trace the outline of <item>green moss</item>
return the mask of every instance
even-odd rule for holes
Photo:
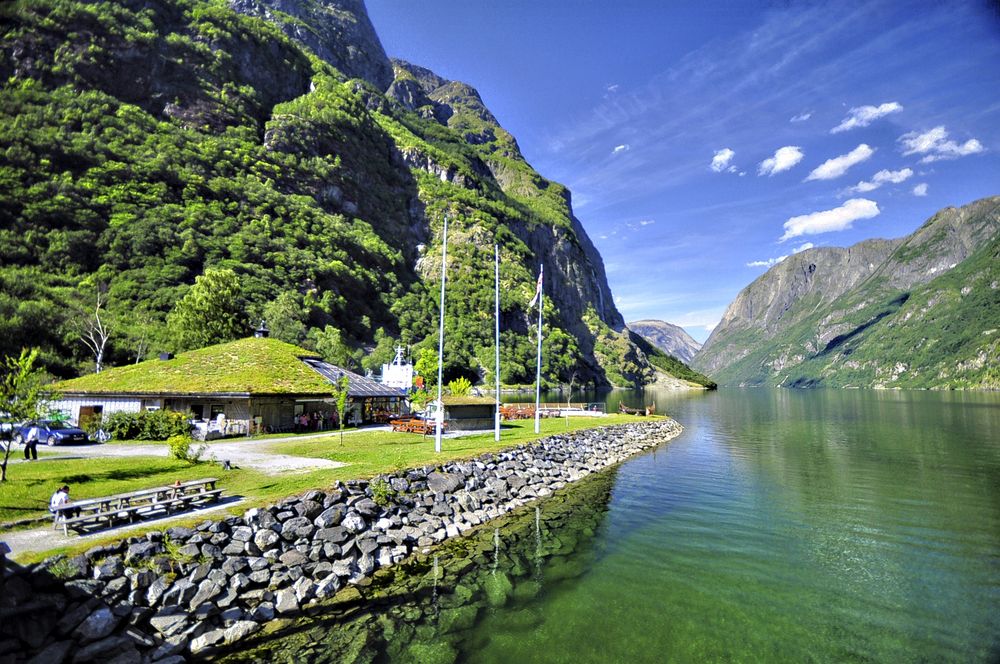
[[[184,353],[170,360],[150,360],[137,364],[109,369],[102,372],[54,384],[51,389],[62,394],[84,392],[95,394],[182,394],[201,393],[276,394],[330,394],[330,384],[299,358],[318,356],[314,353],[275,339],[252,337]]]

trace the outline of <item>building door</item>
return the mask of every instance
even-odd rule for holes
[[[91,420],[95,418],[100,418],[103,412],[103,405],[91,405],[89,406],[81,406],[79,411],[78,420],[78,426],[86,430]]]

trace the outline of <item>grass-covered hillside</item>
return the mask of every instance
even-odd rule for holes
[[[796,290],[793,295],[767,289],[780,281],[769,272],[741,293],[696,359],[696,368],[712,367],[713,375],[721,384],[894,388],[999,389],[1000,381],[1000,198],[994,196],[958,209],[944,209],[906,238],[857,251],[865,264],[861,272],[842,266],[835,270],[822,253],[846,250],[813,250],[791,257],[771,270],[786,272],[780,283]],[[810,274],[810,283],[802,286],[786,275],[793,273]],[[743,314],[743,301],[757,303],[755,318]]]
[[[629,339],[608,289],[601,260],[572,211],[566,189],[536,174],[472,88],[401,62],[390,65],[359,17],[300,0],[259,12],[275,22],[238,13],[222,0],[126,0],[119,2],[21,0],[0,6],[0,339],[0,355],[15,354],[24,346],[39,346],[48,371],[66,378],[93,370],[94,352],[81,339],[93,331],[96,311],[106,334],[104,364],[127,364],[162,350],[187,351],[192,311],[240,318],[222,329],[250,329],[263,317],[278,339],[312,349],[349,368],[378,368],[397,343],[436,349],[436,315],[443,218],[450,217],[446,317],[446,379],[462,375],[492,381],[493,244],[501,245],[502,381],[531,382],[534,370],[533,315],[527,309],[540,263],[546,266],[544,375],[548,383],[576,379],[599,384],[634,384],[649,379],[652,367]],[[193,282],[210,269],[232,271],[225,302],[200,308],[191,302]],[[343,72],[289,35],[358,40],[324,50],[359,70]],[[313,18],[351,24],[304,27]],[[387,91],[377,86],[391,70],[396,77]]]

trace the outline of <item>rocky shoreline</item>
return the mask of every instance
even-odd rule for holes
[[[683,427],[667,418],[543,438],[528,445],[468,460],[409,470],[364,481],[352,481],[285,500],[278,504],[188,528],[175,527],[94,549],[74,558],[55,557],[30,567],[7,570],[0,586],[0,664],[26,662],[180,663],[251,636],[276,617],[292,617],[352,584],[364,585],[376,569],[394,565],[445,541],[678,435]]]

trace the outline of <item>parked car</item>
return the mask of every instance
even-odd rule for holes
[[[51,420],[39,420],[37,424],[39,431],[39,441],[51,446],[68,443],[80,443],[89,441],[87,433],[81,429],[68,423]],[[24,442],[32,425],[29,421],[22,426],[14,433],[14,441],[20,444]]]

